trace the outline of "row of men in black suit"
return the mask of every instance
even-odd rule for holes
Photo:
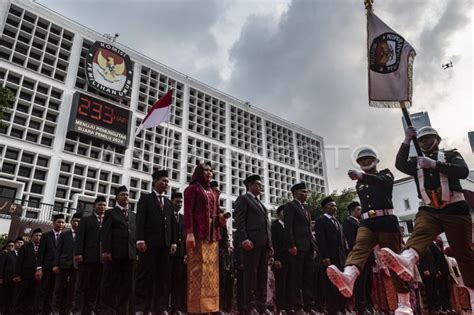
[[[20,250],[24,246],[24,241],[22,237],[19,237],[15,240],[8,240],[4,247],[0,249],[0,314],[11,314],[10,310],[12,306],[13,302],[14,284],[13,280],[15,272],[15,265],[16,259]]]
[[[332,264],[343,267],[347,254],[353,249],[361,216],[361,208],[359,202],[353,202],[348,206],[349,216],[341,223],[337,217],[337,204],[330,196],[322,200],[323,215],[312,222],[305,205],[307,193],[304,183],[293,187],[293,201],[277,209],[278,219],[273,222],[271,228],[274,253],[274,261],[272,269],[275,276],[276,298],[276,307],[284,313],[289,312],[296,314],[326,312],[331,315],[347,311],[347,301],[332,284],[327,277],[326,268]],[[370,308],[370,262],[356,283],[355,294],[355,308],[363,314]],[[308,224],[305,220],[309,222],[309,231],[307,230]]]
[[[100,314],[128,314],[131,309],[129,305],[132,295],[133,275],[136,271],[134,306],[144,303],[144,311],[149,311],[170,298],[169,293],[159,301],[153,301],[156,292],[162,290],[163,286],[154,286],[156,274],[152,272],[155,266],[145,265],[150,259],[145,253],[154,254],[154,238],[160,234],[158,225],[153,236],[138,234],[149,248],[141,253],[142,258],[137,264],[135,229],[140,223],[142,231],[153,221],[153,213],[146,214],[144,219],[138,221],[136,215],[128,209],[128,191],[124,185],[116,191],[116,206],[106,211],[106,198],[98,197],[94,202],[94,213],[81,219],[81,214],[74,214],[71,220],[71,229],[63,232],[65,224],[64,216],[60,213],[53,218],[53,230],[43,234],[40,229],[34,229],[30,242],[18,250],[0,255],[0,276],[2,300],[13,301],[12,305],[2,304],[2,314],[70,314],[90,314],[94,312]],[[178,308],[184,308],[185,272],[184,268],[176,267],[184,264],[184,243],[179,250],[167,251],[167,256],[164,260],[177,262],[168,265],[175,266],[173,273],[168,268],[168,275],[175,277],[174,284],[178,285],[172,298],[172,304]],[[183,238],[177,234],[176,224],[182,224],[183,218],[177,214],[182,205],[182,196],[178,193],[174,199],[174,204],[167,198],[162,198],[167,208],[166,215],[172,223],[173,228],[165,238],[178,240]],[[139,207],[145,208],[146,199],[141,199]]]
[[[178,314],[185,311],[186,273],[186,252],[183,234],[184,224],[183,215],[178,213],[182,206],[183,202],[181,193],[173,193],[171,200],[165,196],[169,181],[166,171],[155,171],[152,176],[153,182],[153,192],[140,196],[136,214],[128,209],[129,196],[127,188],[123,186],[116,190],[115,207],[106,211],[107,203],[105,197],[98,197],[94,202],[93,214],[81,219],[80,214],[75,214],[71,221],[71,230],[63,232],[65,222],[63,214],[55,216],[52,230],[44,234],[38,229],[33,231],[30,242],[18,252],[18,259],[12,264],[13,276],[7,276],[15,290],[14,306],[7,308],[16,314],[49,313],[67,314],[71,311],[78,314],[127,314],[131,312],[139,314],[151,311],[157,314],[166,313],[170,310]],[[224,238],[221,244],[221,288],[228,294],[220,294],[224,298],[221,303],[230,313],[232,281],[229,276],[230,265],[228,238]],[[217,183],[213,183],[213,189],[218,190]],[[0,280],[5,277],[0,271]],[[1,284],[2,293],[6,286]],[[226,278],[228,285],[223,285]]]
[[[361,214],[361,209],[359,203],[351,203],[350,208],[351,215],[342,225],[336,217],[337,206],[335,201],[329,197],[321,201],[325,214],[316,220],[313,228],[310,214],[305,204],[308,194],[305,183],[299,183],[290,188],[294,200],[277,209],[278,219],[270,225],[268,211],[258,198],[263,189],[261,178],[257,175],[251,175],[244,182],[248,193],[238,197],[235,204],[235,220],[236,234],[234,239],[237,256],[236,266],[241,268],[242,286],[242,311],[252,315],[268,313],[266,305],[267,293],[267,270],[270,257],[273,256],[274,262],[272,267],[275,277],[276,305],[280,313],[313,314],[324,309],[330,313],[344,311],[346,304],[344,298],[328,279],[325,271],[326,267],[332,264],[343,267],[348,252],[355,242],[356,232]],[[367,277],[360,277],[356,290],[360,303],[366,303],[366,293]]]

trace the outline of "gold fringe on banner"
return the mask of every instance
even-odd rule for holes
[[[410,108],[412,104],[413,80],[413,66],[414,58],[416,54],[413,49],[408,56],[408,95],[409,99],[407,100],[385,101],[369,100],[369,107],[382,108],[401,108],[400,102],[404,102],[405,108]],[[369,70],[369,77],[370,75],[370,68]],[[369,88],[370,90],[370,85]]]

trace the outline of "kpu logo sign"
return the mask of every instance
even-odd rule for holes
[[[129,56],[119,48],[115,47],[108,43],[100,42],[95,42],[90,49],[86,58],[86,75],[88,84],[98,90],[112,96],[122,98],[126,96],[132,85],[133,72],[132,63]]]
[[[397,34],[393,33],[384,33],[373,40],[373,41],[370,47],[370,56],[369,61],[370,65],[370,69],[378,73],[389,73],[397,71],[399,67],[402,50],[405,42],[404,38]]]

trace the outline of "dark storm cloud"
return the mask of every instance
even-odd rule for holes
[[[198,72],[197,62],[203,58],[212,58],[217,52],[217,41],[211,32],[212,28],[227,7],[224,1],[215,0],[197,1],[111,1],[73,1],[41,0],[40,3],[100,33],[119,34],[118,42],[123,44],[139,52],[188,75],[205,81],[212,84],[218,77],[218,69],[207,69],[202,73]]]
[[[292,2],[276,28],[268,24],[271,20],[263,16],[250,16],[243,27],[239,41],[235,43],[230,54],[234,72],[227,86],[232,94],[249,101],[259,107],[305,127],[324,137],[326,144],[347,144],[353,149],[356,145],[367,144],[375,146],[385,160],[382,165],[393,169],[393,158],[403,137],[399,109],[369,109],[367,97],[366,44],[366,21],[362,1],[328,1],[301,0]],[[466,25],[469,3],[461,1],[450,2],[439,16],[439,22],[425,24],[416,19],[416,14],[423,18],[430,1],[402,1],[382,8],[391,12],[399,12],[394,24],[384,16],[382,9],[376,11],[382,19],[404,36],[405,25],[400,23],[408,23],[407,32],[415,38],[412,45],[419,40],[424,49],[417,49],[418,54],[414,63],[427,64],[436,61],[436,72],[440,66],[440,60],[445,54],[446,37]],[[342,157],[340,170],[329,170],[331,187],[350,184],[344,174],[350,165],[348,154]],[[329,168],[334,166],[334,153],[326,152]],[[407,11],[410,18],[397,19]],[[425,71],[423,76],[432,76],[429,71]]]

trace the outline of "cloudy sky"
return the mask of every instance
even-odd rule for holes
[[[192,77],[283,118],[307,128],[324,137],[326,146],[343,146],[347,148],[339,152],[339,160],[334,149],[326,149],[327,166],[330,189],[340,189],[354,185],[345,174],[351,165],[351,153],[362,144],[376,147],[381,157],[381,167],[390,167],[399,179],[402,175],[394,170],[394,157],[403,138],[400,109],[374,109],[368,106],[366,59],[366,22],[362,0],[232,0],[134,0],[36,0],[42,4],[100,33],[119,33],[119,42]],[[414,91],[412,112],[428,111],[432,124],[443,137],[443,148],[458,148],[473,169],[474,156],[469,147],[467,132],[474,129],[473,88],[473,2],[469,0],[404,0],[376,1],[375,13],[409,42],[417,52],[414,65]],[[454,68],[442,70],[441,64],[453,61]]]

